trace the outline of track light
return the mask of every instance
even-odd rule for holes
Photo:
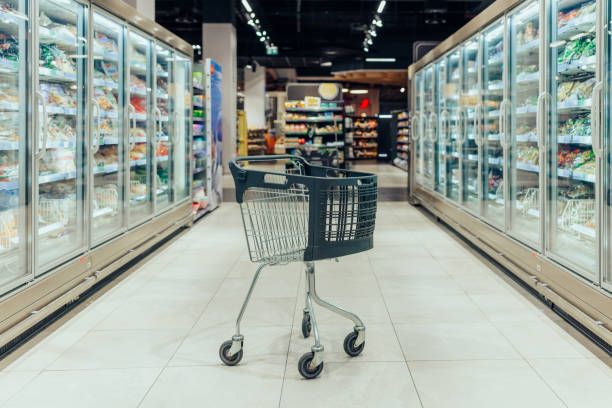
[[[242,4],[248,12],[252,12],[252,9],[250,5],[247,0],[241,0]]]
[[[384,0],[382,0],[379,5],[377,11],[378,14],[381,14],[383,11],[386,5],[386,1]]]

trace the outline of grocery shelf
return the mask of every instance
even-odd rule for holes
[[[344,107],[325,107],[315,108],[313,107],[309,108],[303,107],[305,108],[285,108],[286,113],[287,112],[326,112],[328,111],[339,112],[343,111]]]

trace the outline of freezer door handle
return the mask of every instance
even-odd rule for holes
[[[39,161],[46,153],[47,148],[48,132],[48,122],[47,105],[45,99],[43,95],[40,91],[36,91],[36,95],[38,100],[42,107],[42,117],[43,121],[42,126],[42,144],[39,148],[36,154],[36,157]]]
[[[507,101],[505,98],[500,104],[498,128],[499,132],[499,143],[505,151],[507,148],[506,129],[506,125],[505,121],[506,117],[506,109]]]
[[[97,121],[95,136],[91,146],[92,154],[98,153],[100,144],[101,126],[101,110],[99,102],[95,98],[91,98],[92,103],[95,108],[97,113],[96,117]]]
[[[136,112],[135,107],[131,104],[129,104],[129,110],[131,114],[131,119],[132,125],[130,129],[129,135],[130,147],[130,151],[133,150],[136,143],[136,137],[134,133],[133,135],[133,131],[135,131],[136,127]]]
[[[161,137],[161,133],[162,125],[161,127],[162,117],[161,110],[157,107],[155,107],[155,113],[157,117],[157,125],[155,131],[156,135],[155,138],[155,142],[156,152],[159,148],[160,142],[159,138]]]
[[[600,118],[601,110],[600,108],[601,104],[601,92],[603,88],[603,82],[601,81],[594,86],[592,93],[591,102],[591,111],[592,135],[592,141],[593,151],[597,157],[602,157],[603,151],[601,147],[601,122]]]
[[[443,136],[442,140],[445,142],[449,142],[451,137],[450,135],[449,116],[449,111],[445,109],[441,112],[440,119],[441,123],[444,125],[440,127],[442,128],[444,133]]]
[[[437,138],[436,131],[437,133],[438,126],[437,121],[438,115],[434,112],[430,112],[429,117],[428,124],[430,124],[430,132],[429,139],[431,142],[435,142]]]
[[[412,139],[414,142],[418,141],[418,130],[417,132],[419,121],[419,112],[415,112],[415,113],[412,118],[411,129],[411,135]]]
[[[536,128],[538,144],[538,148],[541,150],[545,148],[545,134],[544,123],[543,119],[545,111],[545,103],[547,95],[544,91],[538,97],[536,108],[537,109],[536,116]]]

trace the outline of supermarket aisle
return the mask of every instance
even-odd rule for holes
[[[318,279],[321,295],[358,312],[367,325],[366,347],[362,355],[351,360],[342,352],[342,339],[352,328],[351,324],[317,307],[321,333],[326,352],[322,377],[312,381],[302,380],[297,370],[297,359],[310,348],[311,340],[301,339],[300,326],[303,302],[301,265],[292,265],[270,268],[262,276],[243,323],[246,355],[238,367],[222,366],[216,353],[221,342],[231,337],[235,317],[255,269],[246,255],[239,210],[235,203],[227,203],[217,210],[0,373],[0,407],[177,407],[181,406],[240,407],[374,407],[612,407],[612,369],[557,324],[537,303],[533,303],[436,224],[406,202],[380,202],[374,250],[333,262],[318,262]]]

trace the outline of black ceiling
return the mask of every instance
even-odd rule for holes
[[[394,67],[406,67],[412,60],[412,44],[417,41],[441,41],[457,30],[492,2],[492,0],[429,0],[425,1],[405,0],[388,0],[382,15],[383,27],[376,30],[378,34],[368,53],[363,50],[364,31],[370,24],[379,4],[380,0],[248,0],[261,24],[279,50],[278,56],[267,57],[265,46],[259,40],[252,27],[246,24],[245,12],[240,0],[235,1],[239,65],[244,65],[253,58],[263,66],[281,68],[297,68],[299,75],[323,75],[333,71],[357,68],[388,68],[392,65],[371,64],[367,65],[363,62],[366,56],[379,57],[394,57],[398,60]],[[156,0],[156,17],[158,22],[193,44],[201,44],[201,24],[205,11],[204,0]],[[331,61],[333,67],[321,67],[320,62]]]

